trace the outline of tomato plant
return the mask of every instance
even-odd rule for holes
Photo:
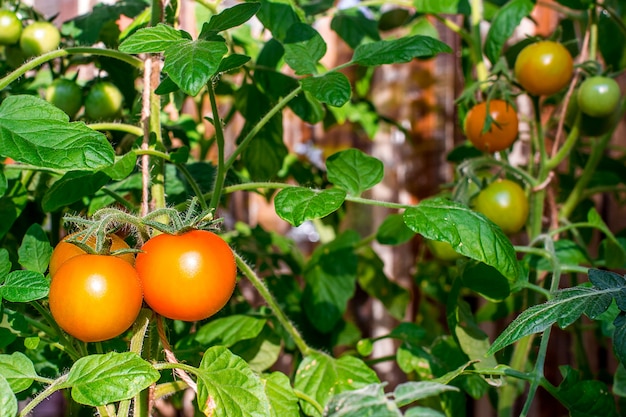
[[[510,104],[503,100],[495,99],[488,102],[483,102],[472,107],[466,116],[464,124],[465,132],[468,138],[475,147],[483,151],[492,153],[504,150],[510,147],[516,139],[518,134],[518,125],[519,123],[516,109]]]
[[[0,10],[0,44],[6,45],[10,45],[15,44],[20,40],[20,36],[22,32],[22,25],[21,21],[17,15],[13,12],[8,10]]]
[[[521,230],[526,223],[528,218],[529,208],[528,197],[521,186],[516,182],[506,179],[497,179],[480,191],[473,201],[473,205],[476,210],[483,214],[501,228],[506,234],[514,234]]]
[[[68,79],[61,78],[54,81],[46,88],[45,95],[46,100],[53,104],[65,112],[70,118],[74,118],[82,106],[82,101],[83,97],[82,90],[75,82]]]
[[[618,107],[621,97],[621,93],[619,85],[615,80],[609,77],[599,76],[594,76],[588,78],[583,81],[577,91],[577,99],[580,110],[588,116],[600,118],[612,115]]]
[[[142,246],[136,260],[136,268],[142,283],[146,303],[156,312],[168,318],[189,321],[203,320],[213,315],[225,306],[234,291],[236,282],[236,267],[232,250],[222,238],[212,232],[200,230],[194,230],[178,235],[161,234],[152,238]]]
[[[82,254],[68,259],[58,270],[51,281],[49,298],[50,310],[57,324],[69,334],[85,342],[104,341],[118,336],[129,328],[138,316],[142,303],[142,288],[136,272],[130,264],[114,256]]]
[[[19,43],[22,51],[28,57],[37,56],[54,50],[58,48],[61,40],[60,33],[56,26],[50,22],[40,21],[39,21],[28,24],[23,30],[21,34]]]
[[[56,245],[51,255],[49,263],[49,272],[52,278],[61,266],[70,259],[79,255],[87,254],[87,252],[78,245],[71,243],[69,240],[76,237],[76,233],[66,237]],[[125,249],[130,249],[129,245],[120,237],[115,234],[111,234],[107,236],[110,240],[109,252],[112,252]],[[129,252],[118,255],[118,257],[131,265],[134,265],[135,255]],[[95,250],[96,244],[96,236],[90,235],[86,240],[85,244]]]
[[[29,48],[23,31],[20,44],[1,45],[0,64],[0,252],[0,400],[2,415],[27,417],[51,395],[63,395],[66,415],[211,415],[215,417],[337,417],[347,415],[497,417],[563,415],[616,417],[625,413],[626,309],[622,299],[626,253],[624,236],[625,150],[616,132],[623,130],[625,102],[600,99],[601,118],[582,111],[581,81],[606,73],[622,84],[626,60],[626,14],[619,0],[534,2],[529,0],[376,2],[283,1],[180,2],[162,0],[103,2],[84,14],[70,17],[50,3],[44,13],[19,0],[6,0],[1,7],[15,12],[25,26],[46,23],[54,47]],[[84,111],[69,109],[69,118],[38,94],[57,79],[75,80],[85,91]]]
[[[535,95],[551,95],[556,93],[563,89],[571,80],[573,73],[573,60],[571,55],[567,49],[560,43],[552,41],[541,41],[531,44],[522,49],[515,61],[514,70],[515,76],[520,85],[529,93]]]

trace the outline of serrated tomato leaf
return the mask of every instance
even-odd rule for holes
[[[358,358],[347,355],[338,358],[334,358],[320,352],[314,352],[304,358],[298,367],[295,379],[294,388],[314,398],[323,408],[333,396],[344,392],[362,388],[370,384],[379,383],[380,381],[375,371]],[[306,414],[310,416],[320,416],[317,410],[308,403],[301,401],[301,406]]]
[[[218,14],[212,16],[209,21],[203,27],[202,32],[219,32],[236,27],[244,23],[253,17],[257,13],[260,8],[261,4],[257,2],[245,2],[247,3],[238,4],[232,7],[225,9]],[[200,37],[202,37],[202,33],[201,33]]]
[[[274,203],[277,214],[284,220],[297,227],[308,220],[322,218],[330,214],[339,209],[345,200],[346,191],[336,188],[318,191],[302,187],[291,187],[280,191],[274,199]]]
[[[398,407],[391,398],[386,395],[383,384],[371,384],[359,389],[340,393],[332,397],[324,409],[324,417],[401,417],[402,415]]]
[[[323,75],[314,77],[308,77],[301,80],[301,84],[304,91],[308,92],[319,101],[339,108],[349,101],[351,94],[351,85],[347,77],[343,74],[339,72],[330,72]]]
[[[15,352],[10,355],[6,354],[0,354],[0,376],[4,377],[10,387],[9,392],[13,392],[18,393],[27,389],[31,386],[33,382],[38,376],[31,360],[24,354],[20,352]]]
[[[495,64],[501,54],[503,46],[513,33],[523,18],[530,14],[534,6],[534,2],[530,0],[512,0],[500,8],[493,18],[485,40],[485,47],[484,45],[485,54],[492,64]]]
[[[384,166],[382,162],[376,158],[368,155],[357,149],[348,149],[331,155],[326,159],[326,164],[328,180],[334,184],[346,190],[350,195],[357,196],[376,185],[383,179],[384,173]]]
[[[242,340],[250,339],[254,338],[260,334],[267,320],[255,317],[243,315],[234,315],[216,319],[204,325],[198,330],[195,336],[195,340],[203,345],[217,344],[228,347]]]
[[[147,53],[155,53],[162,52],[172,45],[176,45],[179,41],[191,38],[189,34],[181,30],[177,30],[171,26],[160,23],[153,27],[149,27],[140,29],[124,40],[119,46],[119,51],[132,54]]]
[[[42,274],[46,272],[49,260],[52,253],[53,249],[49,242],[48,237],[41,225],[34,223],[28,228],[20,246],[18,250],[18,260],[21,266],[30,271],[38,272]]]
[[[511,281],[518,281],[520,273],[520,269],[513,246],[502,230],[481,214],[474,211],[465,205],[442,198],[434,198],[424,200],[414,207],[407,209],[404,213],[404,221],[410,229],[428,239],[449,243],[456,252],[491,266]]]
[[[271,417],[299,417],[300,413],[297,396],[295,395],[288,376],[280,372],[274,372],[270,374],[262,376],[265,387],[265,391],[270,403]]]
[[[352,63],[365,66],[375,66],[398,63],[405,63],[410,61],[415,58],[431,57],[441,53],[449,53],[453,51],[447,44],[429,36],[417,35],[391,40],[383,40],[359,45],[355,50]]]
[[[112,165],[114,161],[114,150],[104,135],[91,129],[81,122],[69,122],[68,116],[61,110],[41,98],[27,95],[15,95],[5,98],[0,106],[0,147],[4,156],[10,157],[17,161],[40,167],[63,170],[90,170],[103,168]]]
[[[263,384],[259,376],[254,373],[243,359],[235,355],[223,346],[216,346],[208,349],[204,354],[199,368],[198,379],[198,404],[202,413],[215,417],[270,417],[269,401],[265,392]]]
[[[18,402],[16,397],[11,390],[9,384],[5,378],[1,373],[0,375],[0,410],[2,410],[3,415],[9,416],[13,416],[17,415],[18,411]]]
[[[104,354],[99,354],[82,357],[75,362],[71,368],[64,386],[71,387],[72,398],[78,403],[95,407],[131,398],[148,387],[159,379],[160,375],[149,363],[133,352],[111,352]]]
[[[49,282],[42,273],[34,271],[22,270],[16,270],[8,274],[5,281],[0,287],[0,297],[12,302],[28,302],[38,300],[47,296],[49,291]]]

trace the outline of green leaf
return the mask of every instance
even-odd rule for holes
[[[356,48],[368,38],[375,41],[380,41],[380,36],[378,30],[378,25],[376,21],[368,18],[361,10],[354,8],[345,10],[341,10],[333,16],[331,23],[331,29],[335,31],[352,49]]]
[[[488,353],[491,354],[528,335],[541,332],[556,323],[562,328],[567,327],[579,318],[583,313],[593,319],[603,312],[607,310],[614,297],[622,299],[626,296],[626,281],[622,280],[619,286],[606,289],[600,289],[580,286],[564,289],[557,292],[552,299],[545,303],[532,306],[520,314],[500,335],[493,343]]]
[[[36,371],[32,362],[27,356],[20,352],[15,352],[11,355],[5,354],[0,354],[0,376],[3,377],[10,388],[8,391],[11,392],[18,393],[27,389],[31,386],[34,380],[38,378]],[[0,388],[0,393],[3,392]]]
[[[265,391],[270,403],[270,407],[271,417],[299,417],[300,415],[298,403],[298,399],[293,390],[289,378],[283,372],[274,372],[270,374],[262,376],[265,387]]]
[[[105,168],[101,171],[112,179],[116,181],[120,181],[127,178],[133,171],[137,165],[137,156],[135,152],[129,152],[124,155],[116,158],[115,163],[110,167]]]
[[[218,68],[217,73],[222,73],[231,71],[244,65],[249,62],[251,58],[249,56],[238,54],[231,54],[222,59],[220,63]]]
[[[47,190],[42,199],[42,208],[47,212],[54,212],[75,202],[83,198],[94,194],[110,181],[110,177],[102,171],[70,171],[61,178],[52,184],[52,186]]]
[[[279,358],[282,352],[282,340],[270,326],[266,324],[258,335],[252,339],[241,340],[233,345],[230,349],[234,354],[244,359],[252,370],[259,373],[268,369],[274,365]]]
[[[534,2],[530,0],[512,0],[501,7],[495,15],[493,19],[485,40],[485,47],[484,45],[485,54],[492,64],[495,64],[502,52],[502,48],[518,26],[522,19],[530,14],[534,7]]]
[[[295,378],[294,388],[308,395],[317,401],[322,407],[326,406],[327,402],[335,395],[348,391],[359,389],[367,385],[380,382],[376,373],[362,361],[349,355],[345,355],[337,359],[320,352],[314,352],[304,358],[298,367]],[[305,402],[301,402],[302,409],[308,416],[320,416],[315,408]]]
[[[149,53],[156,53],[165,51],[169,47],[177,45],[182,40],[190,38],[189,34],[183,31],[175,29],[171,26],[160,23],[155,26],[139,29],[119,45],[119,51],[132,54]]]
[[[341,207],[346,197],[346,191],[336,188],[319,191],[301,187],[291,187],[282,190],[277,194],[274,200],[275,210],[280,217],[294,226],[298,226],[308,220],[322,218],[332,213]]]
[[[326,103],[332,106],[341,107],[350,100],[351,94],[351,85],[348,79],[343,73],[337,72],[330,72],[323,75],[315,77],[308,77],[301,80],[303,90],[312,94],[315,98],[321,102]]]
[[[568,239],[560,239],[554,242],[554,248],[556,257],[561,267],[562,268],[570,266],[578,266],[584,264],[588,264],[591,262],[584,249],[575,242]],[[531,267],[546,271],[552,271],[553,268],[551,260],[541,256],[535,255],[530,255],[526,257],[526,259]]]
[[[8,181],[4,172],[4,170],[0,164],[0,197],[4,195],[7,192],[8,188]]]
[[[442,198],[425,199],[417,205],[406,210],[404,214],[404,221],[410,229],[428,239],[450,243],[456,252],[491,266],[511,281],[517,281],[520,274],[519,266],[515,251],[509,239],[500,229],[481,214],[474,211],[464,205]]]
[[[569,411],[571,417],[618,417],[614,399],[605,383],[597,380],[581,380],[579,373],[568,366],[565,366],[560,369],[565,379],[558,388],[558,396],[559,400]]]
[[[406,410],[404,417],[446,417],[446,415],[436,410],[429,408],[419,406],[415,407],[412,407]]]
[[[216,319],[202,326],[197,332],[194,339],[199,343],[206,345],[218,344],[223,346],[230,347],[241,340],[252,339],[260,334],[267,320],[249,316],[241,315],[232,315],[232,316]]]
[[[401,407],[405,406],[417,401],[446,392],[453,391],[460,391],[457,387],[446,385],[432,381],[408,381],[410,382],[401,383],[395,388],[394,393],[396,404]]]
[[[273,117],[259,132],[251,142],[247,145],[242,154],[241,158],[243,165],[249,170],[250,178],[254,181],[267,181],[268,179],[275,178],[282,167],[285,159],[289,152],[283,141],[282,117],[280,114]],[[253,123],[251,122],[246,125],[246,129]]]
[[[462,0],[440,0],[436,1],[428,0],[413,0],[413,4],[417,12],[421,13],[438,14],[457,14],[459,11],[459,4]]]
[[[613,380],[612,389],[614,394],[622,398],[626,397],[626,369],[621,362],[617,366],[615,372],[613,376]]]
[[[626,359],[626,316],[624,312],[620,312],[616,318],[613,323],[614,330],[613,331],[613,350],[616,356],[621,363],[625,363]]]
[[[205,30],[210,31],[219,32],[239,26],[249,20],[257,13],[261,6],[261,4],[256,2],[249,2],[236,5],[232,7],[225,9],[220,13],[211,17],[208,23],[204,24],[207,28],[203,27],[203,33]]]
[[[160,375],[149,363],[133,352],[112,352],[104,354],[90,355],[77,360],[70,369],[67,380],[64,385],[71,388],[72,398],[78,403],[95,407],[123,400],[132,398],[158,380]]]
[[[12,265],[10,258],[10,256],[8,250],[4,248],[0,248],[0,283],[2,283],[9,272],[10,272]]]
[[[606,261],[609,268],[619,268],[626,263],[626,248],[624,248],[594,207],[592,207],[587,216],[590,223],[603,232],[606,236],[606,241],[604,245]]]
[[[510,294],[510,286],[508,280],[494,268],[481,262],[472,262],[465,265],[462,272],[463,285],[468,288],[480,294],[488,300],[495,302],[500,302],[507,298]]]
[[[401,417],[402,414],[394,402],[386,396],[382,384],[370,384],[360,389],[344,392],[332,397],[325,408],[324,417]]]
[[[41,272],[22,270],[17,270],[8,274],[4,283],[0,288],[0,297],[12,302],[28,302],[41,299],[47,296],[49,291],[49,282]]]
[[[224,42],[220,42],[199,40],[182,40],[166,48],[164,52],[165,60],[163,69],[180,88],[185,93],[195,97],[216,73],[222,60],[228,49]]]
[[[384,166],[382,162],[376,158],[372,157],[357,149],[348,149],[331,155],[326,159],[326,164],[328,180],[335,185],[344,189],[351,195],[358,196],[363,192],[371,188],[383,180],[384,172]]]
[[[0,220],[0,237],[3,237],[10,229],[25,208],[30,198],[28,191],[24,186],[21,181],[16,179],[9,181],[9,191],[4,196],[0,197]]]
[[[46,233],[39,224],[35,223],[28,228],[18,251],[19,262],[25,269],[43,274],[47,269],[49,260],[53,249],[50,244]]]
[[[358,258],[355,252],[355,246],[359,240],[358,234],[353,230],[348,230],[329,243],[317,247],[304,269],[304,278],[306,282],[302,301],[306,315],[314,326],[321,332],[326,333],[333,329],[346,311],[347,304],[354,294],[357,275]]]
[[[207,350],[204,354],[199,368],[198,379],[198,404],[200,409],[204,414],[216,417],[270,417],[269,401],[265,393],[262,381],[249,367],[243,359],[230,352],[225,346],[215,346]]]
[[[400,340],[409,344],[415,345],[419,345],[426,335],[426,330],[418,325],[414,323],[408,322],[404,322],[399,324],[389,333],[389,337]]]
[[[352,61],[355,64],[366,66],[378,66],[386,64],[405,63],[410,61],[415,58],[420,58],[431,57],[439,53],[451,53],[452,49],[444,43],[431,37],[419,35],[405,37],[393,40],[384,40],[360,45],[356,49]]]
[[[69,122],[68,116],[61,110],[44,100],[34,96],[22,95],[14,95],[6,98],[0,105],[0,148],[3,154],[12,158],[17,161],[41,167],[64,170],[90,170],[102,168],[109,166],[114,162],[114,152],[106,137],[102,134],[89,128],[82,122]]]
[[[294,24],[300,21],[298,16],[292,6],[279,0],[266,0],[261,3],[261,8],[257,13],[257,17],[264,27],[269,30],[276,39],[282,41],[285,37],[289,28]]]
[[[369,248],[364,248],[359,254],[357,277],[360,287],[372,297],[380,300],[383,304],[390,315],[399,320],[401,320],[405,317],[411,296],[408,290],[389,279],[384,272],[384,264],[373,249]]]
[[[296,75],[305,75],[317,73],[317,65],[319,61],[326,53],[327,48],[324,40],[320,34],[311,26],[303,23],[294,23],[288,30],[283,43],[285,51],[285,62],[294,70]]]
[[[1,416],[16,416],[18,413],[18,404],[17,399],[11,390],[9,384],[5,378],[1,373],[0,375],[0,409],[2,413]]]
[[[376,237],[377,242],[384,245],[399,245],[407,242],[413,238],[415,234],[405,223],[402,214],[391,214],[385,218],[377,230]]]

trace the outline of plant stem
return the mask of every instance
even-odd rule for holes
[[[209,204],[209,208],[216,211],[219,205],[224,185],[227,169],[224,164],[225,142],[224,133],[222,127],[222,122],[217,104],[214,88],[212,83],[209,84],[208,90],[213,116],[213,125],[215,130],[215,134],[218,156],[217,170],[213,187],[211,199]],[[201,197],[200,201],[204,201]]]
[[[303,90],[300,85],[280,100],[265,116],[261,118],[242,140],[225,163],[224,170],[227,172],[234,163],[239,155],[245,148],[249,142],[253,139],[263,126],[269,122],[273,116],[277,114],[281,110],[294,98]]]
[[[65,374],[58,378],[43,391],[41,392],[28,403],[22,410],[19,415],[19,417],[25,417],[38,405],[44,400],[57,391],[64,388],[64,384],[67,380],[69,374]]]
[[[488,78],[488,70],[482,54],[482,43],[481,30],[480,26],[483,21],[483,0],[471,0],[471,14],[470,18],[471,22],[471,30],[472,40],[473,40],[469,46],[471,58],[475,65],[477,82],[483,84]]]
[[[140,127],[133,125],[122,123],[92,123],[87,125],[90,129],[101,131],[116,131],[125,132],[133,135],[139,137],[143,136],[143,131]]]
[[[281,309],[276,300],[261,280],[256,274],[239,255],[235,253],[235,257],[237,265],[241,271],[250,281],[272,310],[277,319],[292,338],[294,342],[303,356],[306,356],[314,350],[307,345],[299,332]]]
[[[297,397],[302,400],[303,400],[312,406],[316,409],[320,415],[323,415],[324,413],[323,407],[313,398],[310,396],[299,390],[294,389],[293,391],[296,396]]]

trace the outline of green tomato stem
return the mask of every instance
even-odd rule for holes
[[[278,320],[291,337],[303,356],[306,356],[313,352],[312,348],[308,346],[299,332],[294,325],[288,318],[282,310],[276,300],[262,281],[247,263],[236,253],[235,254],[236,263],[240,270],[249,280],[266,302],[271,309]]]
[[[76,55],[80,54],[102,56],[107,57],[114,58],[127,63],[132,66],[138,69],[143,69],[143,61],[135,56],[121,52],[119,50],[99,48],[93,47],[70,47],[65,49],[66,53]]]
[[[214,88],[212,82],[208,86],[208,90],[213,116],[213,124],[215,131],[215,135],[218,154],[217,171],[214,183],[210,202],[208,207],[214,211],[218,208],[223,190],[227,170],[231,166],[225,167],[224,163],[225,145],[224,133],[222,127],[222,122],[217,104]],[[200,193],[199,197],[200,201],[204,201]]]
[[[44,390],[31,400],[22,410],[19,415],[19,417],[25,417],[38,405],[44,400],[57,391],[66,387],[64,385],[67,380],[69,374],[66,374],[59,377]]]
[[[324,415],[324,410],[323,408],[315,399],[301,391],[296,389],[293,390],[293,391],[297,398],[298,398],[308,403],[316,409],[320,415]]]
[[[124,132],[139,137],[143,136],[144,132],[140,127],[133,125],[121,123],[92,123],[86,125],[93,130],[102,131],[115,131]]]

